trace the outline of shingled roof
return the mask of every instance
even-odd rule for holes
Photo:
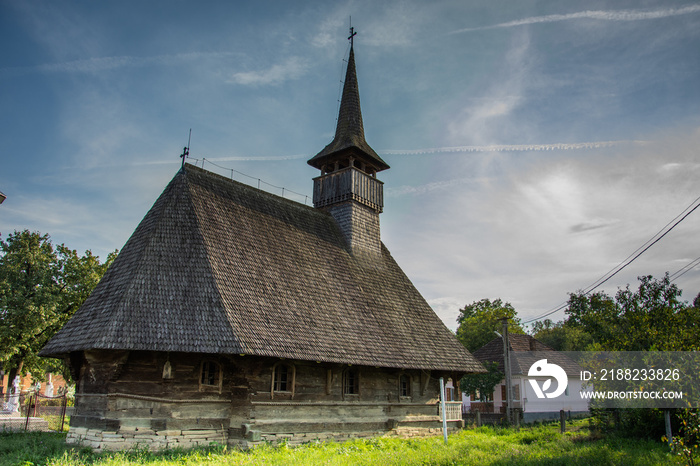
[[[537,361],[541,359],[546,359],[551,363],[555,363],[561,366],[568,375],[578,375],[581,367],[564,353],[557,351],[529,335],[509,333],[508,337],[511,353],[511,375],[527,375],[530,367]],[[480,362],[497,362],[499,371],[504,373],[503,341],[499,336],[477,350],[473,354]]]
[[[259,190],[187,164],[175,176],[132,235],[91,296],[40,353],[44,356],[60,356],[75,351],[98,349],[240,354],[385,367],[472,372],[483,372],[482,366],[455,338],[414,287],[382,244],[382,257],[352,256],[334,218],[325,212]]]

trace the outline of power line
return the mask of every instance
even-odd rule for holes
[[[700,265],[700,257],[698,257],[680,269],[669,276],[670,281],[672,282],[676,280],[686,273],[693,269],[695,266]]]
[[[677,225],[700,206],[700,197],[698,197],[678,215],[674,219],[669,222],[658,232],[616,266],[590,285],[584,289],[584,293],[588,294],[595,289],[599,287],[610,279],[615,275],[626,267],[672,230]],[[697,202],[698,204],[693,207]],[[669,227],[672,223],[673,225]]]
[[[665,236],[682,221],[700,206],[700,203],[684,215],[662,234],[652,242],[645,247],[643,249],[622,265],[617,267],[617,270],[609,274],[606,278],[595,283],[585,290],[585,294],[588,294],[605,283],[618,273],[625,268]]]
[[[561,304],[555,308],[539,316],[526,321],[523,321],[522,324],[529,324],[529,323],[537,321],[549,316],[563,309],[568,305],[568,301]]]
[[[616,266],[582,291],[587,295],[597,288],[601,286],[625,268],[665,236],[693,212],[700,207],[700,197],[698,197],[678,215],[642,245]],[[526,324],[540,320],[565,308],[568,304],[568,301],[547,312],[539,316],[521,323]],[[674,281],[692,268],[689,264],[687,269],[675,277]],[[700,262],[700,258],[690,263]],[[678,274],[680,270],[673,274]]]

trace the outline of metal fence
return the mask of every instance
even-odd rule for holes
[[[24,426],[24,430],[58,431],[62,432],[66,423],[67,397],[66,395],[50,397],[36,393],[29,394],[29,401],[26,405],[26,420]]]

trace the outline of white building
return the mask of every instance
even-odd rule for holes
[[[572,415],[588,413],[588,401],[578,394],[583,390],[580,375],[581,367],[563,353],[557,351],[528,335],[510,334],[509,341],[513,407],[522,410],[524,422],[531,422],[538,419],[557,419],[561,409]],[[487,402],[474,401],[474,395],[463,393],[463,411],[468,412],[476,410],[486,413],[504,413],[506,408],[506,384],[504,379],[494,390]],[[504,373],[503,340],[498,337],[474,352],[474,356],[482,362],[497,362],[499,371]],[[565,388],[561,390],[554,376],[541,375],[555,366],[562,368],[560,374],[565,374]],[[543,360],[548,362],[535,365],[535,363]]]

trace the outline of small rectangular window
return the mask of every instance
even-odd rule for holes
[[[344,394],[359,394],[359,378],[357,372],[351,370],[347,370],[344,374],[343,386]]]
[[[274,391],[281,391],[285,392],[288,391],[289,383],[289,372],[287,366],[283,365],[280,365],[275,368]]]
[[[400,396],[405,397],[410,397],[411,395],[410,378],[408,375],[404,374],[400,376],[400,381],[399,388]]]
[[[201,384],[211,386],[219,386],[219,367],[217,363],[210,361],[206,361],[202,363],[201,380]]]

